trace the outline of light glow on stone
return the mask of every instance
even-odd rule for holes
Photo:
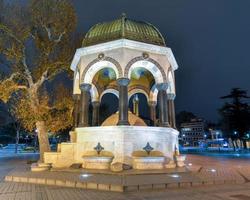
[[[91,174],[82,174],[81,177],[83,178],[87,178],[91,176]]]
[[[177,174],[172,174],[168,176],[170,176],[170,177],[174,178],[178,178],[181,177]]]

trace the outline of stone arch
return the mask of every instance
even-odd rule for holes
[[[80,88],[80,71],[78,67],[77,68],[75,71],[74,76],[73,94],[80,94],[81,93]]]
[[[100,103],[101,101],[103,96],[108,93],[112,93],[113,94],[119,99],[119,91],[115,89],[111,88],[104,90],[101,94],[99,98]]]
[[[106,57],[102,58],[97,58],[90,62],[86,67],[83,72],[81,76],[81,82],[88,83],[92,84],[92,80],[96,73],[100,70],[107,67],[111,68],[115,71],[116,75],[116,78],[122,77],[122,69],[119,63],[114,59],[110,57]]]
[[[169,86],[167,90],[167,93],[170,94],[175,94],[175,85],[174,74],[171,68],[168,70],[168,73],[167,75]]]
[[[149,100],[149,101],[153,101],[157,102],[157,97],[158,91],[156,87],[156,84],[154,84],[151,89],[150,91]]]
[[[91,100],[92,102],[97,101],[99,101],[99,94],[98,90],[94,84],[91,84],[91,91],[90,89]]]
[[[124,77],[129,78],[132,70],[138,67],[142,67],[146,69],[151,72],[152,75],[154,76],[156,84],[157,83],[166,82],[167,80],[167,78],[164,70],[158,62],[151,58],[145,58],[142,56],[138,57],[133,58],[127,65],[126,65],[124,73]],[[138,65],[140,66],[135,66]]]
[[[140,88],[136,87],[138,88],[134,88],[128,92],[128,102],[132,96],[137,93],[139,93],[144,94],[147,100],[148,101],[149,101],[149,97],[148,92],[143,89],[144,88]]]

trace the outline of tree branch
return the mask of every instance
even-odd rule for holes
[[[25,47],[23,51],[22,65],[24,66],[25,74],[27,77],[27,79],[30,87],[31,86],[35,83],[33,83],[33,79],[30,71],[27,65],[26,60],[25,51]]]
[[[21,45],[22,48],[24,48],[24,45],[21,40],[18,39],[12,32],[12,31],[2,24],[0,24],[0,30],[1,30],[6,33],[6,34],[12,38]]]
[[[44,82],[44,81],[48,80],[48,70],[47,70],[44,72],[43,73],[41,77],[37,82],[36,84],[38,89]]]
[[[63,36],[66,32],[65,31],[60,34],[57,39],[53,39],[52,32],[51,34],[51,29],[49,28],[45,25],[43,25],[43,26],[47,33],[49,40],[55,42],[55,43],[59,43],[61,40]]]

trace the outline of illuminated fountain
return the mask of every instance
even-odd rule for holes
[[[170,48],[166,47],[165,41],[158,29],[149,23],[136,21],[128,19],[124,14],[122,17],[111,22],[101,23],[93,26],[85,36],[82,43],[83,47],[77,50],[70,68],[74,71],[74,89],[73,89],[75,104],[74,111],[74,122],[75,130],[70,132],[71,142],[67,143],[61,143],[58,152],[48,152],[44,154],[45,163],[51,163],[53,168],[67,168],[76,163],[81,164],[82,168],[91,169],[102,169],[116,171],[120,171],[133,168],[139,170],[174,168],[178,163],[183,166],[180,161],[185,158],[178,155],[178,132],[175,126],[175,113],[174,109],[175,87],[174,72],[178,67],[172,52]],[[103,96],[108,93],[115,95],[119,100],[119,105],[116,113],[110,116],[100,125],[100,106]],[[146,122],[141,118],[139,110],[139,99],[136,95],[133,102],[133,113],[129,111],[129,99],[136,94],[142,94],[146,97],[148,106],[150,113],[150,120]],[[93,107],[91,115],[92,122],[89,119],[89,111],[90,101]]]

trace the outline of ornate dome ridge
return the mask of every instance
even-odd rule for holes
[[[132,20],[133,19],[128,19],[125,14],[121,14],[123,15],[119,18],[115,20],[107,22],[99,23],[90,28],[90,29],[86,34],[83,40],[82,45],[84,47],[115,40],[120,39],[126,39],[133,40],[146,43],[162,46],[165,46],[165,41],[163,37],[157,28],[151,24],[147,22]]]

